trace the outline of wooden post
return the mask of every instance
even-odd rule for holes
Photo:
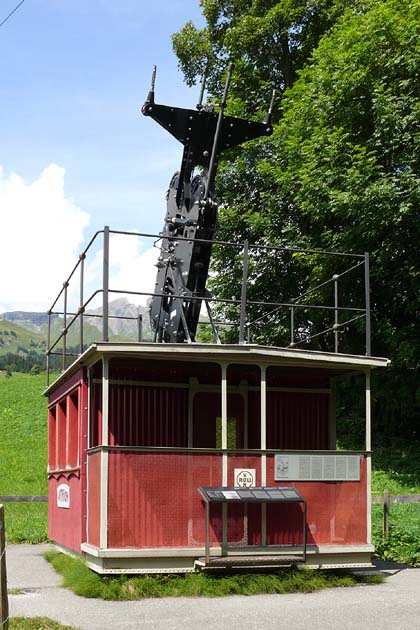
[[[383,505],[383,533],[384,537],[388,537],[389,533],[389,518],[390,498],[390,494],[388,490],[384,490]]]
[[[0,504],[0,626],[1,630],[8,630],[9,626],[9,616],[8,603],[7,584],[6,566],[5,545],[5,529],[4,506]]]

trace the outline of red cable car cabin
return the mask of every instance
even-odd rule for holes
[[[49,536],[59,547],[85,555],[90,567],[101,573],[181,572],[238,564],[256,566],[279,566],[300,557],[311,567],[370,566],[372,552],[370,516],[370,373],[373,368],[387,366],[388,359],[251,345],[172,344],[97,342],[81,355],[46,391],[49,401]],[[358,375],[364,380],[366,396],[366,440],[363,452],[336,451],[335,385],[338,379]],[[235,487],[263,489],[266,499],[249,501],[237,499]],[[275,487],[300,497],[302,501],[271,501],[268,496],[280,496]],[[199,488],[222,493],[206,506]]]

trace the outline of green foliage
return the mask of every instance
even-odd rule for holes
[[[89,570],[82,560],[51,551],[46,553],[46,558],[63,577],[64,586],[72,589],[77,595],[112,600],[136,600],[145,598],[190,596],[213,597],[232,595],[251,595],[264,593],[277,594],[296,592],[311,592],[326,588],[342,586],[352,586],[362,581],[369,584],[369,579],[356,577],[351,575],[337,575],[333,573],[313,570],[292,568],[269,574],[245,573],[225,575],[208,575],[201,573],[178,575],[151,575],[135,577],[126,576],[112,577],[103,577]]]
[[[42,395],[45,383],[45,375],[30,375],[15,373],[12,379],[7,379],[0,373],[0,494],[7,495],[14,494],[45,495],[47,490],[46,468],[47,464],[47,405],[46,400]]]
[[[31,618],[16,617],[10,618],[9,625],[9,630],[77,630],[73,627],[69,626],[64,626],[50,619],[46,618]]]
[[[7,542],[17,544],[25,543],[36,544],[48,541],[48,526],[47,522],[48,516],[48,507],[47,503],[29,502],[3,502],[5,507],[5,517]]]
[[[225,70],[228,61],[235,61],[236,69],[232,83],[231,100],[238,99],[249,113],[266,108],[268,92],[274,87],[281,92],[293,84],[297,72],[304,64],[324,33],[328,31],[348,6],[355,6],[360,11],[370,3],[351,0],[322,0],[316,3],[305,0],[253,0],[200,0],[206,23],[204,28],[198,29],[189,21],[173,38],[173,46],[188,85],[192,85],[201,73],[207,60],[210,66],[209,87],[212,96],[219,94],[221,76]]]
[[[207,21],[206,33],[221,69],[227,58],[236,62],[236,78],[231,92],[234,112],[261,110],[261,105],[255,95],[265,91],[268,84],[291,85],[283,94],[272,138],[239,147],[219,166],[218,194],[227,206],[219,212],[218,239],[237,240],[358,253],[371,252],[372,349],[374,355],[391,357],[393,369],[374,377],[374,425],[381,434],[403,433],[408,439],[420,439],[418,418],[420,413],[419,365],[420,361],[420,268],[417,252],[420,235],[418,208],[420,204],[420,97],[418,87],[420,68],[420,0],[389,0],[358,2],[244,2],[240,0],[202,0],[202,5]],[[279,300],[296,296],[302,286],[313,287],[343,269],[331,265],[331,259],[315,256],[305,262],[301,257],[283,254],[252,263],[249,299]],[[242,266],[241,257],[215,250],[213,294],[229,299],[239,291]],[[286,323],[280,319],[268,318],[260,322],[252,339],[259,343],[288,344]],[[364,306],[363,283],[351,273],[340,285],[339,302]],[[364,326],[360,323],[350,326],[340,349],[363,354]],[[185,73],[194,72],[194,56],[185,55],[189,34],[181,32],[175,40],[175,48]],[[324,314],[302,313],[301,331],[322,330],[329,323]],[[285,58],[271,41],[279,43],[286,33],[296,81],[285,81]],[[313,349],[332,350],[331,338],[314,342]],[[217,315],[237,321],[237,311],[230,306]],[[314,302],[332,299],[325,289],[313,294]],[[217,97],[216,81],[221,72],[217,69],[210,91]],[[255,308],[246,313],[251,321],[259,316]],[[237,330],[225,337],[233,340]]]
[[[376,550],[375,552],[376,556],[384,560],[400,562],[414,566],[420,566],[420,504],[391,504],[390,509],[390,532],[388,537],[384,538],[382,532],[382,505],[373,505],[372,524],[373,540]]]

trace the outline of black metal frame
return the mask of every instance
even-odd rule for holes
[[[307,504],[305,499],[293,487],[267,486],[251,488],[247,489],[249,493],[257,491],[263,492],[267,495],[269,491],[277,490],[289,492],[293,490],[295,497],[279,498],[268,497],[260,498],[247,496],[243,498],[240,496],[242,488],[224,486],[222,487],[199,487],[198,491],[202,498],[205,505],[205,563],[210,564],[210,507],[211,503],[221,503],[227,505],[234,503],[239,503],[244,504],[255,503],[263,505],[269,503],[303,503],[303,551],[301,561],[306,563],[307,543],[306,524]],[[287,549],[288,551],[299,548],[297,546],[264,545],[257,548],[259,550],[263,549],[265,553]],[[234,492],[239,495],[239,498],[227,498],[223,493],[225,492]],[[227,554],[232,547],[226,544],[222,546],[222,554]],[[222,537],[223,541],[226,539],[225,526],[225,522],[223,522],[223,533]],[[251,547],[241,547],[244,552]]]

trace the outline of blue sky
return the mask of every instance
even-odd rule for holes
[[[179,144],[150,119],[142,116],[139,110],[148,91],[152,65],[157,63],[156,101],[193,108],[197,101],[198,89],[189,89],[184,83],[171,47],[171,36],[189,19],[198,25],[203,23],[198,0],[179,0],[146,2],[138,0],[27,0],[0,30],[0,166],[0,211],[2,218],[0,237],[0,311],[46,307],[58,289],[54,281],[63,280],[72,267],[67,267],[96,230],[107,224],[115,229],[157,232],[161,229],[165,208],[164,194],[172,173],[178,168],[182,152]],[[18,0],[0,0],[0,22],[18,4]]]

